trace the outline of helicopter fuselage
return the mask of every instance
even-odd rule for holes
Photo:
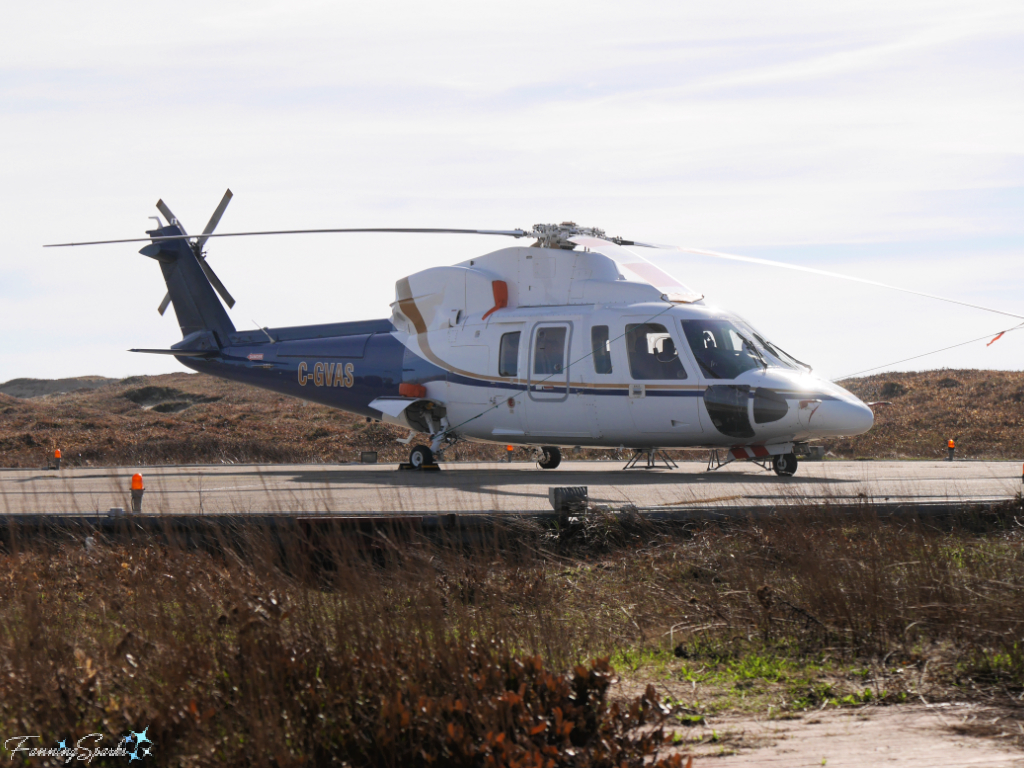
[[[436,440],[453,438],[517,445],[559,445],[615,448],[750,447],[749,458],[790,451],[794,442],[864,433],[873,425],[872,410],[846,390],[815,375],[732,313],[707,306],[697,297],[676,301],[608,256],[594,251],[524,247],[505,249],[453,266],[425,270],[398,281],[392,318],[366,322],[237,332],[217,341],[219,355],[177,358],[194,370],[250,384],[431,434]]]

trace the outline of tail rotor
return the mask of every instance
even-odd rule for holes
[[[232,308],[236,302],[207,261],[203,248],[210,235],[214,232],[234,194],[228,188],[201,235],[194,239],[189,239],[188,243],[210,283],[227,304],[228,308]],[[175,224],[186,235],[185,228],[161,198],[156,204],[157,209],[163,214],[170,224]],[[171,297],[168,291],[157,309],[162,316],[171,302]]]

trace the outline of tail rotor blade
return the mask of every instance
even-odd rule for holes
[[[183,234],[185,234],[184,227],[177,220],[173,213],[161,198],[156,202],[156,207],[165,218],[169,224],[177,223]],[[158,307],[158,313],[163,317],[170,303],[171,299],[170,293],[168,291]]]
[[[227,189],[218,206],[211,217],[202,234],[197,241],[197,245],[200,251],[205,244],[209,235],[213,233],[233,196],[231,190]]]
[[[228,307],[232,308],[236,302],[217,275],[206,261],[202,254],[202,249],[209,235],[213,233],[233,195],[229,188],[225,193],[203,232],[203,235],[190,245],[196,255],[200,265],[211,284],[224,300]],[[188,238],[187,232],[161,198],[156,205],[158,209],[170,223],[176,223],[181,230],[183,238]],[[170,303],[172,297],[167,293],[158,308],[159,313],[163,315]]]
[[[199,263],[210,282],[214,288],[224,300],[229,309],[234,307],[235,301],[224,285],[205,259],[200,258]]]
[[[156,206],[158,209],[164,216],[167,220],[169,224],[176,223],[179,228],[182,232],[182,235],[187,237],[187,235],[182,224],[176,218],[169,208],[162,199],[157,201]]]

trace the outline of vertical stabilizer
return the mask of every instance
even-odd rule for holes
[[[203,269],[189,242],[184,239],[153,242],[139,251],[160,263],[172,305],[176,314],[183,337],[199,331],[209,330],[214,332],[222,346],[227,343],[228,337],[235,329],[225,309]],[[172,225],[147,232],[152,237],[179,236],[183,234],[179,227]]]

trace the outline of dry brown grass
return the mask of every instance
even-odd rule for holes
[[[401,541],[393,531],[371,540],[328,532],[312,551],[296,530],[277,542],[249,532],[204,551],[186,549],[157,537],[126,533],[87,550],[81,543],[17,539],[0,561],[0,719],[7,734],[40,734],[46,743],[91,732],[118,733],[148,726],[162,765],[299,765],[303,764],[402,765],[640,765],[657,741],[642,724],[660,716],[769,705],[779,710],[907,700],[992,700],[1019,709],[1024,689],[1024,533],[1009,508],[991,519],[965,517],[952,531],[814,509],[749,523],[680,530],[659,529],[632,515],[600,516],[561,530],[524,526],[471,553],[443,542]],[[640,687],[624,700],[609,694],[614,673],[601,656]]]
[[[606,660],[578,657],[577,649],[559,644],[547,619],[523,627],[505,595],[493,594],[484,564],[447,548],[410,545],[403,549],[363,548],[348,538],[322,537],[319,552],[331,560],[329,571],[310,569],[309,551],[290,539],[287,545],[253,534],[243,534],[213,554],[184,550],[147,536],[86,548],[33,542],[0,558],[0,717],[6,737],[38,733],[37,745],[76,740],[90,733],[117,735],[147,727],[158,765],[587,766],[649,766],[662,734],[647,726],[663,715],[653,690],[628,702],[607,701],[614,674]]]
[[[986,459],[1024,459],[1024,372],[968,370],[936,370],[920,372],[884,374],[838,382],[866,402],[887,401],[892,405],[875,407],[875,426],[866,434],[851,439],[829,442],[828,447],[836,456],[892,459],[915,458],[945,458],[947,439],[956,440],[958,457]]]

